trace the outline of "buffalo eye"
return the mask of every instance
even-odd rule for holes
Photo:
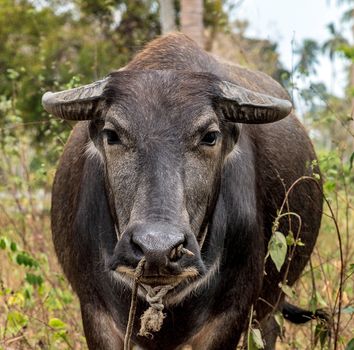
[[[108,129],[104,129],[103,132],[103,134],[107,141],[107,144],[110,145],[120,144],[121,143],[120,139],[118,135],[114,130]]]
[[[215,132],[209,132],[205,134],[200,143],[203,145],[210,146],[214,146],[216,143],[218,137],[218,133],[214,131]]]

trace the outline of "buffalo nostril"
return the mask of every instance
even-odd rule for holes
[[[171,250],[169,257],[170,261],[175,262],[182,258],[183,255],[194,256],[194,253],[189,250],[182,245],[184,244],[181,244]]]
[[[143,250],[140,245],[136,243],[131,239],[130,243],[132,248],[132,250],[135,256],[141,257],[145,255],[144,254]]]

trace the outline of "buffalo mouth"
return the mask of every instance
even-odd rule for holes
[[[146,285],[152,287],[163,286],[170,285],[176,287],[180,285],[184,282],[195,280],[200,274],[199,270],[195,267],[187,267],[179,273],[175,275],[147,275],[143,274],[139,279],[139,284]],[[125,266],[119,266],[114,270],[119,274],[130,279],[135,279],[135,269]]]

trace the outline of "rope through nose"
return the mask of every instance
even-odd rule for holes
[[[175,285],[166,285],[162,286],[158,286],[153,288],[149,286],[144,286],[147,291],[146,300],[150,306],[143,314],[141,317],[141,326],[138,335],[148,337],[152,337],[152,332],[158,332],[161,328],[163,324],[163,321],[166,315],[162,312],[164,308],[163,299],[169,291],[175,287]],[[124,350],[130,350],[131,337],[137,305],[137,297],[140,280],[143,274],[146,261],[144,256],[139,262],[135,270],[134,277],[134,283],[133,285],[131,302],[125,336],[124,341]],[[194,256],[194,253],[183,247],[178,247],[178,249],[180,254],[185,254],[189,256]]]
[[[160,286],[153,288],[146,286],[147,291],[146,300],[150,306],[143,314],[141,317],[141,326],[138,335],[147,337],[152,336],[151,332],[157,332],[161,329],[165,316],[162,312],[164,308],[163,301],[164,296],[168,293],[168,291],[174,288],[174,285],[166,285],[164,286]],[[144,256],[139,262],[135,270],[130,309],[124,341],[124,350],[131,350],[131,339],[137,305],[137,297],[140,280],[143,274],[146,260]]]

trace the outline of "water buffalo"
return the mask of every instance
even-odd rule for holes
[[[78,121],[67,143],[55,177],[52,199],[52,232],[56,252],[65,274],[79,297],[85,334],[90,349],[122,349],[131,298],[134,270],[141,259],[145,260],[131,342],[144,349],[182,349],[186,344],[195,349],[234,349],[247,325],[251,308],[261,325],[274,308],[281,309],[284,301],[279,282],[291,285],[298,279],[312,252],[319,230],[322,205],[321,188],[312,181],[299,181],[284,203],[285,193],[296,180],[303,176],[312,176],[315,153],[306,132],[292,112],[292,105],[287,94],[279,84],[265,74],[220,61],[207,53],[182,34],[169,34],[148,44],[127,66],[92,84],[56,93],[47,92],[43,97],[43,106],[50,113],[59,118]],[[271,259],[265,259],[277,212],[284,202],[283,212],[293,212],[301,217],[300,235],[303,243],[286,262],[279,273]],[[147,308],[146,289],[166,285],[174,286],[163,299],[165,316],[161,330],[148,337],[138,335],[141,315]],[[284,216],[280,221],[277,230],[287,235],[290,229],[295,233],[299,227],[298,217]]]

